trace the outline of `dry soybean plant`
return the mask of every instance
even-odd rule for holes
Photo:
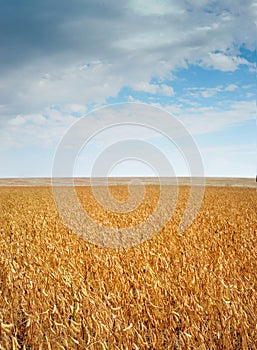
[[[256,190],[247,188],[207,187],[201,209],[193,224],[181,235],[178,230],[179,223],[187,202],[189,189],[181,186],[179,190],[179,200],[173,216],[163,229],[150,240],[129,249],[107,249],[90,244],[63,225],[55,206],[50,187],[0,187],[0,349],[188,349],[256,349],[257,339],[257,291],[256,287],[257,255],[256,239],[257,223],[257,211]],[[128,215],[109,212],[96,205],[89,186],[77,188],[82,204],[92,217],[106,225],[121,227],[135,225],[154,211],[158,197],[158,187],[148,185],[145,203]],[[118,200],[125,200],[128,194],[125,186],[115,186],[112,191]]]

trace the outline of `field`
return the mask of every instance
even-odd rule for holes
[[[190,227],[182,235],[177,230],[187,202],[189,193],[189,187],[180,185],[178,202],[172,218],[159,233],[141,244],[129,249],[111,249],[93,245],[77,235],[64,225],[58,214],[50,186],[0,186],[0,349],[189,349],[257,349],[257,190],[249,187],[217,186],[212,185],[205,188],[205,197],[197,217]],[[144,220],[152,213],[158,201],[159,186],[148,183],[144,203],[134,212],[127,214],[110,213],[95,203],[89,186],[77,186],[77,192],[85,209],[91,217],[107,226],[121,228],[135,225]],[[112,195],[121,201],[128,198],[127,185],[111,186]],[[167,193],[173,189],[167,184]]]

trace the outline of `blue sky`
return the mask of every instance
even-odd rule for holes
[[[0,66],[0,177],[28,177],[51,176],[55,153],[59,143],[74,123],[89,114],[88,123],[96,123],[107,116],[98,109],[109,105],[109,110],[117,103],[145,103],[170,113],[171,117],[177,118],[194,139],[202,158],[205,176],[254,177],[257,171],[256,152],[256,39],[257,7],[255,2],[250,0],[197,1],[135,0],[123,1],[77,0],[73,1],[47,0],[41,3],[30,0],[6,2],[0,0],[1,7],[0,34],[1,45]],[[74,176],[90,176],[95,159],[112,143],[121,139],[141,138],[159,148],[170,162],[177,176],[190,176],[190,172],[183,157],[172,143],[159,134],[153,135],[148,130],[140,131],[123,128],[117,138],[117,132],[100,133],[85,146],[78,155],[74,169]],[[124,159],[109,171],[109,175],[122,176],[146,176],[155,174],[150,165],[139,159],[129,160]],[[125,112],[117,117],[117,121],[127,121]],[[162,117],[156,112],[157,119]]]

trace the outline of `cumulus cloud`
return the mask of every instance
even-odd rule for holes
[[[221,71],[235,71],[238,67],[240,65],[244,65],[251,66],[251,64],[245,59],[240,57],[234,56],[228,56],[227,54],[221,53],[210,53],[207,57],[203,59],[203,62],[208,66]]]
[[[175,92],[174,93],[174,89],[170,86],[166,84],[156,84],[144,82],[140,82],[136,84],[134,84],[132,85],[133,89],[137,91],[141,91],[152,94],[156,94],[166,96],[173,96]]]
[[[152,0],[146,3],[139,0],[122,1],[76,0],[72,3],[67,0],[60,0],[24,3],[17,0],[11,2],[1,1],[0,28],[1,53],[0,58],[0,103],[5,106],[1,114],[11,116],[22,113],[39,112],[53,104],[73,104],[104,103],[110,96],[116,96],[123,86],[134,86],[139,80],[148,85],[152,77],[165,77],[173,70],[191,64],[196,64],[225,71],[235,71],[239,65],[249,65],[248,60],[239,57],[239,45],[244,44],[246,48],[253,49],[256,31],[252,0],[231,0],[210,2],[206,1],[180,1]],[[163,86],[163,93],[172,94],[172,89]]]

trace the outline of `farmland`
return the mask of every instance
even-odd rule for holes
[[[206,186],[204,199],[197,217],[188,229],[182,233],[178,232],[179,223],[185,209],[189,194],[189,187],[181,184],[176,208],[170,220],[160,232],[144,242],[128,249],[111,249],[94,245],[77,235],[64,225],[59,215],[49,186],[0,186],[0,349],[203,349],[257,349],[257,196],[255,188]],[[78,186],[77,192],[83,206],[93,219],[107,226],[122,228],[138,224],[146,219],[154,210],[158,201],[159,186],[148,183],[144,202],[133,212],[127,214],[111,213],[95,202],[90,186]],[[110,189],[113,196],[120,201],[128,199],[127,185],[118,185]],[[173,187],[167,185],[167,193]]]

